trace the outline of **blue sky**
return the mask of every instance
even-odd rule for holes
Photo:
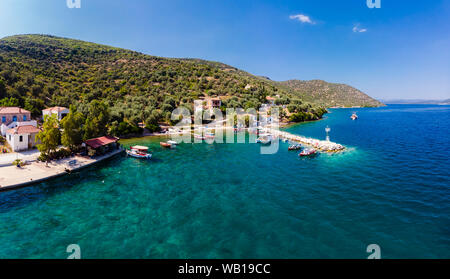
[[[18,34],[40,33],[73,38],[130,49],[153,55],[168,57],[193,57],[223,62],[254,74],[267,76],[274,80],[300,79],[304,80],[317,79],[349,84],[376,98],[384,99],[407,98],[445,99],[450,97],[450,0],[427,1],[381,0],[381,9],[368,9],[365,0],[297,0],[293,1],[239,0],[159,0],[81,0],[81,9],[68,9],[65,0],[0,0],[0,37]]]

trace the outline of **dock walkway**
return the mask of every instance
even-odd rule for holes
[[[345,148],[343,145],[329,141],[320,140],[311,138],[307,138],[302,136],[292,134],[287,132],[274,129],[266,129],[269,133],[282,139],[288,139],[289,141],[296,142],[312,147],[320,151],[325,152],[339,152],[345,150]]]
[[[47,167],[44,162],[33,162],[20,168],[14,166],[0,167],[0,191],[4,191],[26,186],[52,178],[64,175],[68,173],[67,171],[76,171],[102,161],[125,151],[123,149],[119,149],[110,153],[93,158],[76,156],[50,162]]]

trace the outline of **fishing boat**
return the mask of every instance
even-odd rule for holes
[[[256,143],[260,143],[266,145],[266,144],[270,144],[272,139],[271,140],[271,135],[265,134],[266,135],[262,135],[256,139]]]
[[[292,144],[294,145],[290,145],[288,148],[288,150],[298,150],[302,148],[302,145],[300,144]]]
[[[315,155],[317,151],[314,149],[306,149],[301,152],[299,154],[300,157]]]
[[[350,118],[353,120],[359,119],[358,118],[358,117],[356,113],[353,113]]]
[[[205,138],[206,139],[214,139],[215,138],[215,134],[213,133],[206,133]]]
[[[152,155],[151,153],[148,153],[148,147],[142,146],[133,146],[128,150],[126,150],[128,156],[135,157],[133,158],[149,159],[153,156]]]
[[[171,143],[168,141],[166,142],[160,142],[160,146],[164,147],[165,148],[176,148],[176,144]]]
[[[198,134],[194,134],[194,138],[197,139],[201,140],[205,140],[205,137],[202,135]]]

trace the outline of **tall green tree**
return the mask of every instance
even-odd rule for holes
[[[20,106],[20,101],[16,98],[12,97],[8,98],[7,97],[0,100],[0,106],[9,107],[13,107]]]
[[[4,98],[4,96],[5,98],[7,94],[6,85],[3,79],[0,79],[0,99]]]
[[[37,138],[40,142],[37,146],[38,150],[42,153],[49,157],[50,154],[56,150],[59,144],[61,137],[61,133],[60,133],[58,120],[55,114],[53,114],[44,117],[44,121],[42,131],[38,133]]]
[[[63,129],[61,140],[62,144],[68,147],[72,150],[77,146],[79,146],[83,141],[83,134],[84,136],[83,126],[84,120],[85,122],[84,115],[80,112],[78,112],[75,106],[71,105],[69,114],[61,120],[61,126]]]
[[[89,111],[85,122],[84,133],[84,140],[88,139],[103,136],[107,134],[108,129],[108,125],[110,118],[110,113],[107,105],[102,102],[97,100],[93,100],[89,105]]]

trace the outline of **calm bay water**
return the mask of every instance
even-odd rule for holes
[[[81,245],[82,258],[367,258],[366,246],[375,242],[380,246],[382,258],[450,258],[450,106],[406,105],[393,105],[383,108],[347,109],[335,109],[323,120],[289,127],[288,132],[319,138],[325,138],[324,127],[331,126],[331,139],[348,147],[347,153],[333,155],[321,154],[315,158],[301,159],[293,152],[287,151],[287,144],[281,142],[279,151],[272,155],[261,155],[258,144],[182,144],[175,150],[160,149],[158,138],[146,138],[123,141],[124,145],[140,144],[152,147],[154,157],[150,162],[119,156],[112,160],[71,175],[15,191],[0,193],[0,258],[67,258],[66,246],[73,243]],[[351,121],[349,117],[354,110],[360,117],[359,121]]]

